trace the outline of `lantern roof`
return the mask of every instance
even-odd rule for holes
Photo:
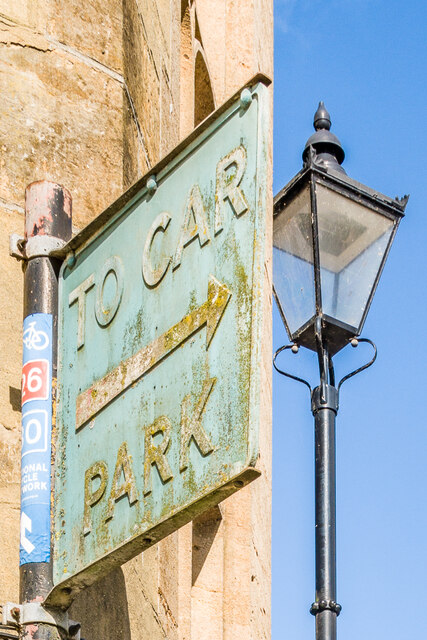
[[[304,166],[274,198],[274,214],[278,213],[285,202],[288,194],[304,182],[310,173],[315,172],[319,177],[330,178],[330,182],[335,182],[339,186],[368,199],[381,205],[395,215],[403,216],[409,196],[392,198],[349,177],[341,165],[345,156],[344,151],[338,138],[330,132],[331,122],[331,117],[325,106],[321,100],[313,119],[313,125],[316,131],[307,141],[303,153]]]
[[[316,155],[313,155],[299,172],[278,192],[274,198],[274,215],[278,214],[289,197],[292,193],[300,188],[314,171],[319,179],[332,183],[355,194],[370,200],[373,203],[378,203],[378,208],[389,209],[391,213],[403,217],[409,197],[409,195],[392,198],[355,180],[341,171],[337,171],[330,167],[326,167],[319,165],[316,161]]]

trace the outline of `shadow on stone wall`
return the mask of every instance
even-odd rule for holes
[[[193,521],[192,540],[192,585],[194,586],[203,567],[204,563],[215,540],[215,537],[221,524],[222,518],[220,507],[216,506],[202,514]]]
[[[74,601],[69,610],[70,618],[81,623],[81,637],[88,640],[131,640],[131,636],[125,580],[121,569],[117,569],[106,577],[82,592]]]
[[[21,410],[21,389],[13,387],[9,385],[9,402],[13,411],[18,412],[22,411]]]

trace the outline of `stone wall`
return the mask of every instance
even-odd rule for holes
[[[0,239],[1,314],[0,439],[0,603],[18,600],[19,483],[22,272],[20,264],[8,256],[8,237],[11,232],[23,233],[25,185],[36,180],[48,179],[67,186],[73,196],[73,223],[78,229],[85,225],[164,155],[202,119],[259,70],[272,75],[272,0],[86,0],[0,0],[0,213],[2,224]],[[196,640],[260,640],[270,637],[269,617],[270,597],[271,340],[270,313],[265,314],[265,378],[263,402],[262,478],[81,594],[70,609],[73,617],[81,621],[84,638]],[[271,284],[270,259],[265,274]],[[266,301],[266,310],[271,304],[271,296]]]

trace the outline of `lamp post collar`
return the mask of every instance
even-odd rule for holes
[[[339,140],[334,134],[330,132],[331,122],[330,115],[325,106],[323,101],[320,101],[316,112],[314,116],[313,124],[316,132],[307,140],[302,156],[305,164],[313,162],[327,170],[330,168],[342,173],[346,173],[341,165],[344,159],[345,155],[343,148]]]

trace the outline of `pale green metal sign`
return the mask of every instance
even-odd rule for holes
[[[264,81],[259,78],[200,127],[192,137],[69,243],[60,278],[59,351],[56,469],[54,503],[54,588],[48,602],[64,605],[80,590],[256,477],[258,449],[261,336],[269,126],[269,97]]]

